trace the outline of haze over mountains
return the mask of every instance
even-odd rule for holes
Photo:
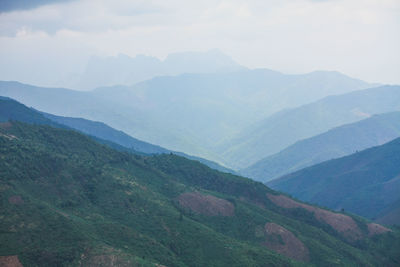
[[[318,135],[297,142],[274,155],[269,156],[242,170],[241,173],[246,176],[263,182],[267,182],[275,178],[324,161],[345,156],[374,146],[381,145],[394,139],[400,136],[400,112],[392,112],[372,116],[367,119],[337,127]]]
[[[155,154],[172,153],[194,160],[201,162],[211,168],[224,172],[235,173],[234,171],[226,168],[214,162],[201,158],[185,154],[185,153],[168,150],[159,146],[144,142],[128,135],[121,131],[114,129],[103,123],[88,120],[80,118],[76,118],[57,116],[52,114],[40,112],[25,106],[10,98],[0,96],[0,122],[5,122],[10,120],[14,120],[28,123],[48,125],[58,128],[65,128],[78,130],[80,132],[90,136],[100,143],[106,144],[118,150],[127,151],[136,154],[141,154],[148,155]]]
[[[400,1],[320,0],[263,1],[255,0],[216,1],[38,0],[0,0],[0,267],[285,267],[366,266],[400,267],[400,34]]]
[[[276,153],[300,140],[311,137],[343,124],[357,121],[376,114],[400,110],[400,86],[381,86],[383,87],[372,88],[334,96],[330,96],[315,102],[295,108],[281,111],[274,114],[246,129],[240,134],[219,147],[217,147],[225,161],[234,164],[236,168],[244,168],[268,156]]]
[[[0,87],[0,94],[11,97],[27,105],[52,114],[71,117],[80,117],[105,123],[140,139],[169,149],[207,158],[224,164],[229,167],[239,168],[244,166],[242,162],[236,162],[236,156],[231,155],[230,140],[235,140],[236,136],[250,126],[270,115],[281,110],[306,104],[332,94],[345,93],[374,86],[357,79],[353,79],[337,72],[317,72],[301,75],[289,75],[264,69],[248,70],[239,70],[232,72],[205,73],[199,74],[184,74],[176,76],[167,76],[154,78],[129,87],[117,86],[101,88],[88,92],[82,92],[64,89],[32,87],[16,83],[1,82]],[[261,155],[250,164],[265,156]]]
[[[139,80],[153,77],[130,86],[103,86],[90,91],[78,91],[62,88],[44,88],[13,82],[0,82],[0,103],[1,177],[0,184],[2,211],[7,218],[0,240],[7,246],[0,247],[0,255],[19,255],[9,260],[21,261],[26,265],[42,264],[83,266],[116,265],[226,266],[303,265],[376,265],[395,266],[400,261],[398,253],[400,239],[398,230],[387,228],[363,218],[302,203],[269,189],[265,184],[227,173],[235,173],[229,167],[262,181],[286,175],[269,183],[273,187],[312,203],[357,214],[384,224],[399,224],[399,197],[398,140],[335,160],[320,162],[393,140],[400,136],[400,86],[376,86],[336,72],[319,71],[300,75],[290,75],[266,69],[244,69],[216,51],[216,56],[190,54],[171,56],[163,62],[144,57],[132,59],[121,57],[92,63],[81,83],[129,83],[126,77]],[[178,75],[151,77],[168,65],[181,66],[168,70]],[[135,76],[131,72],[141,64],[150,64]],[[220,63],[211,68],[206,67],[219,59]],[[194,73],[179,73],[188,69]]]
[[[207,73],[230,72],[244,70],[245,68],[217,49],[204,52],[183,52],[170,54],[163,60],[150,56],[142,55],[138,55],[133,58],[123,54],[113,57],[108,57],[104,58],[98,57],[92,57],[89,61],[84,72],[78,76],[75,84],[69,83],[73,89],[82,89],[86,90],[104,86],[125,85],[130,85],[159,76],[165,76],[178,75],[184,73]]]

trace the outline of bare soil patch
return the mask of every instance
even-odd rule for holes
[[[368,235],[371,236],[372,236],[385,233],[391,231],[391,230],[381,225],[374,223],[369,223],[368,226]]]
[[[8,199],[8,201],[10,204],[19,205],[23,204],[24,202],[24,200],[20,197],[22,196],[16,195],[12,196],[11,195]]]
[[[289,209],[294,208],[302,208],[314,213],[314,215],[318,220],[323,222],[329,225],[345,237],[351,240],[357,240],[363,238],[361,231],[355,221],[349,216],[325,210],[305,204],[297,202],[283,195],[277,195],[267,194],[268,198],[275,204],[280,207]]]
[[[85,260],[81,266],[92,267],[102,266],[117,267],[126,267],[137,266],[135,263],[125,259],[117,255],[95,255]]]
[[[0,122],[0,128],[7,129],[11,128],[12,126],[12,124],[8,121],[6,122]]]
[[[188,208],[194,212],[200,214],[210,216],[234,216],[234,205],[230,202],[226,200],[210,195],[206,195],[195,192],[185,193],[181,194],[178,198],[179,204],[183,207]]]
[[[273,223],[266,223],[264,228],[266,233],[266,241],[264,244],[266,247],[278,253],[299,261],[309,261],[309,251],[307,247],[291,232],[283,227],[277,224]]]
[[[88,249],[82,254],[80,258],[80,262],[78,266],[83,267],[100,267],[104,266],[111,267],[127,267],[140,266],[132,256],[121,252],[121,250],[115,249],[111,247],[101,247],[103,248],[98,248],[94,250],[92,249]]]
[[[23,266],[20,262],[18,258],[18,256],[14,255],[12,256],[0,256],[0,267],[23,267]]]

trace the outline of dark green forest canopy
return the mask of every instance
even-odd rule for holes
[[[245,178],[215,171],[200,163],[174,155],[145,156],[116,151],[72,130],[58,129],[43,125],[33,125],[17,122],[5,122],[0,125],[0,204],[0,256],[17,255],[23,266],[88,266],[109,265],[111,261],[120,266],[155,266],[159,264],[167,266],[218,266],[359,265],[376,265],[395,266],[399,264],[400,236],[396,229],[375,234],[370,231],[367,221],[361,218],[344,215],[354,221],[360,238],[353,239],[304,208],[286,208],[272,201],[270,197],[279,194],[262,184]],[[294,253],[292,244],[302,244],[303,249],[300,253]],[[274,230],[282,228],[285,234],[279,234]],[[327,212],[332,216],[337,213]]]

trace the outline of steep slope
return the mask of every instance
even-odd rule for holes
[[[97,266],[102,265],[133,266],[298,266],[304,262],[313,265],[357,265],[372,266],[376,265],[395,266],[399,263],[400,233],[375,224],[367,224],[364,220],[329,211],[294,201],[269,189],[265,185],[243,178],[215,171],[197,162],[173,155],[163,155],[147,157],[119,152],[98,144],[88,137],[73,131],[14,122],[0,124],[0,185],[1,195],[0,254],[6,256],[5,260],[19,261],[25,266]]]
[[[10,98],[6,97],[0,96],[0,122],[5,122],[11,120],[16,120],[25,122],[30,123],[51,125],[56,127],[61,125],[54,122],[46,118],[41,114],[25,106]]]
[[[256,69],[233,72],[229,72],[158,77],[129,87],[119,86],[99,88],[90,92],[81,92],[58,88],[42,88],[9,82],[0,82],[0,95],[8,96],[36,109],[56,115],[71,117],[79,117],[96,121],[101,121],[116,129],[122,130],[128,134],[146,142],[157,144],[167,149],[202,157],[219,162],[224,162],[220,155],[220,151],[214,151],[215,147],[254,123],[283,108],[296,107],[335,93],[344,93],[359,89],[367,88],[372,85],[336,72],[317,72],[301,75],[288,75],[265,69]]]
[[[381,145],[394,139],[400,136],[400,112],[393,112],[373,116],[369,118],[355,123],[343,125],[316,136],[303,140],[299,141],[276,154],[270,156],[241,171],[241,174],[263,182],[266,182],[284,175],[324,161],[345,156],[374,146]]]
[[[277,190],[280,190],[300,199],[312,203],[338,210],[341,209],[372,219],[378,219],[396,209],[400,199],[400,137],[383,145],[364,150],[348,156],[324,162],[314,166],[303,169],[299,171],[269,182],[268,185]],[[395,223],[400,224],[400,220]]]
[[[374,114],[391,112],[400,110],[400,86],[381,86],[383,87],[372,88],[341,95],[330,96],[316,102],[292,109],[285,110],[277,113],[256,124],[244,131],[236,137],[222,145],[217,149],[225,160],[236,164],[235,167],[240,168],[245,168],[268,156],[275,154],[298,141],[324,132],[341,125],[358,121],[369,117]]]
[[[80,131],[88,135],[110,141],[125,147],[134,149],[136,151],[151,154],[169,153],[173,151],[171,151],[155,145],[141,141],[137,139],[132,137],[121,131],[116,130],[101,122],[92,121],[80,118],[76,118],[57,116],[52,114],[46,113],[42,113],[44,117],[58,123]]]
[[[137,154],[138,153],[151,154],[172,153],[194,160],[196,160],[214,169],[225,172],[234,173],[234,171],[224,167],[212,161],[178,152],[168,150],[158,146],[141,141],[128,135],[121,131],[116,130],[101,122],[96,122],[84,119],[78,118],[63,117],[37,111],[26,106],[10,98],[0,96],[0,122],[4,121],[13,120],[30,123],[50,125],[59,128],[71,128],[77,130],[94,138],[99,142],[106,144],[118,150],[126,151]]]
[[[47,118],[53,121],[77,130],[83,133],[105,140],[109,141],[129,149],[133,149],[133,152],[139,152],[147,154],[153,154],[172,153],[189,159],[198,161],[206,165],[211,168],[221,171],[235,174],[235,172],[228,168],[224,167],[217,163],[206,159],[194,156],[181,152],[169,150],[137,139],[130,136],[121,131],[116,130],[101,122],[97,122],[84,119],[58,116],[46,113],[41,113]]]

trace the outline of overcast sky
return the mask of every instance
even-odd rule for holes
[[[0,80],[36,80],[46,86],[54,81],[82,71],[90,55],[108,56],[123,53],[133,57],[139,53],[163,58],[169,53],[183,51],[202,51],[217,48],[229,55],[239,63],[251,68],[264,67],[288,73],[302,73],[318,70],[336,70],[357,78],[372,82],[400,84],[400,0],[237,0],[224,1],[208,0],[158,0],[154,1],[144,0],[84,0],[56,1],[0,0]]]

